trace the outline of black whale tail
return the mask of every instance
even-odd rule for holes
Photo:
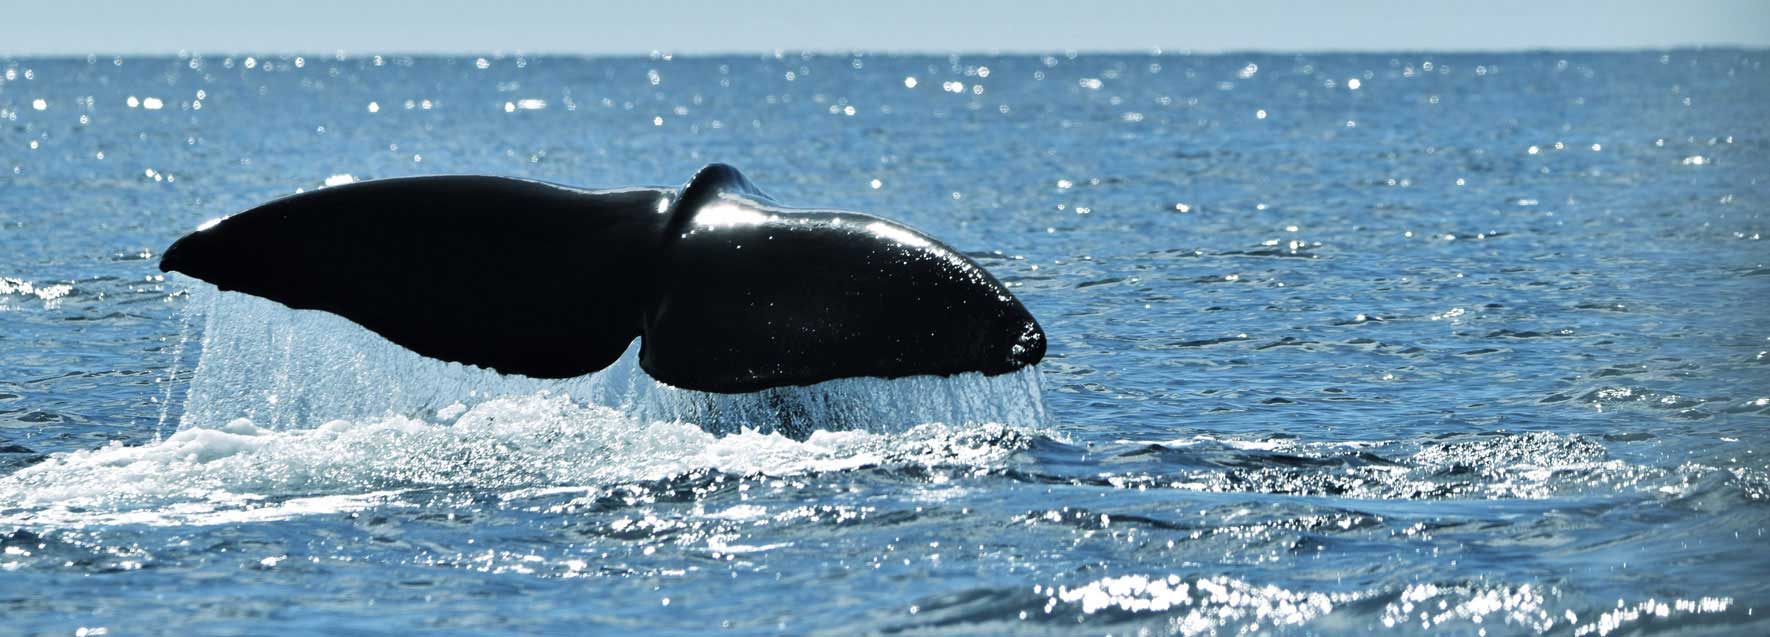
[[[1046,345],[1038,323],[1000,282],[953,249],[908,227],[858,213],[778,207],[732,167],[713,163],[682,188],[586,190],[524,180],[475,176],[418,177],[361,182],[290,196],[209,224],[172,244],[159,265],[228,289],[343,316],[421,355],[532,377],[565,378],[594,372],[614,363],[635,337],[643,336],[640,366],[663,383],[702,391],[739,392],[843,378],[1009,372],[1040,361]]]

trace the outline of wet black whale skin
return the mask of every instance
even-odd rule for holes
[[[681,188],[582,189],[534,181],[488,176],[435,176],[366,181],[289,196],[225,218],[177,240],[163,255],[159,267],[297,308],[332,311],[422,355],[530,377],[567,378],[597,371],[616,361],[634,337],[641,337],[640,367],[663,383],[694,390],[731,393],[857,377],[1008,373],[1040,361],[1046,341],[1038,322],[999,280],[959,252],[907,226],[860,213],[795,209],[777,205],[730,166],[712,163]]]

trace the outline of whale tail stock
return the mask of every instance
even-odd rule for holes
[[[635,337],[643,337],[639,365],[659,381],[686,389],[730,393],[843,378],[1009,372],[1040,361],[1046,345],[1038,323],[1000,282],[956,251],[906,226],[858,213],[784,208],[771,201],[730,166],[712,164],[682,188],[580,189],[526,180],[478,176],[437,176],[365,181],[285,197],[207,225],[175,242],[163,255],[159,267],[296,308],[331,311],[421,355],[530,377],[565,378],[591,373],[613,364]]]

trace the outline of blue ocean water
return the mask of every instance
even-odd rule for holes
[[[695,58],[268,56],[0,60],[0,634],[15,634],[1181,634],[1751,634],[1770,630],[1770,462],[1770,249],[1770,84],[1764,51],[1678,51],[1590,54],[963,56],[795,55]],[[844,382],[784,396],[847,403],[818,433],[709,432],[706,401],[653,385],[626,362],[596,377],[550,384],[422,360],[332,315],[296,311],[158,273],[158,251],[202,222],[278,196],[353,180],[436,173],[503,174],[588,186],[679,183],[711,161],[733,163],[779,201],[882,213],[945,239],[1005,280],[1046,327],[1051,353],[1037,371],[1006,377]]]

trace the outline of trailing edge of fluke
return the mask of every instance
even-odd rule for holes
[[[1007,373],[1038,362],[1047,348],[1041,326],[1007,288],[974,261],[925,234],[889,220],[852,212],[786,208],[775,203],[730,166],[712,163],[682,187],[590,190],[526,180],[484,176],[434,176],[365,181],[285,197],[209,224],[177,240],[163,255],[159,267],[299,309],[323,310],[345,317],[420,355],[531,377],[568,378],[601,370],[615,361],[635,337],[641,337],[640,367],[659,381],[686,389],[730,393],[856,377]]]

